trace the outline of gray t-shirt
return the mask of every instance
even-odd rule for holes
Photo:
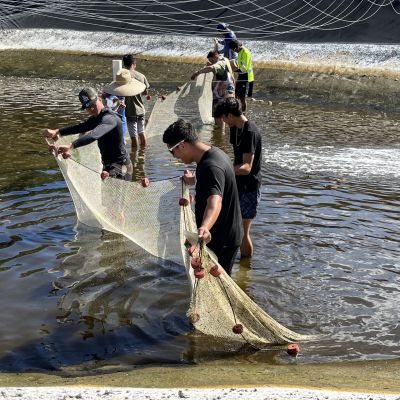
[[[134,96],[126,96],[125,99],[126,108],[125,109],[125,113],[126,117],[133,117],[145,114],[145,108],[141,94]],[[150,86],[145,75],[135,70],[130,70],[132,78],[137,80],[145,84],[147,90]]]

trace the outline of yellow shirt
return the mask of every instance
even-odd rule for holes
[[[238,66],[242,73],[247,73],[248,75],[248,82],[253,82],[254,80],[254,75],[252,65],[252,56],[250,50],[249,50],[245,47],[241,47],[240,51],[238,52],[238,56],[237,60]]]

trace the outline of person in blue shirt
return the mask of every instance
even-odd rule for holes
[[[103,92],[102,97],[104,101],[105,106],[116,112],[121,116],[123,131],[124,136],[126,135],[127,131],[127,125],[125,111],[125,97],[123,96],[118,96],[110,94]]]
[[[217,30],[224,35],[222,40],[220,40],[216,38],[214,39],[215,43],[215,50],[224,55],[224,57],[231,60],[232,59],[236,59],[237,57],[236,53],[231,50],[229,45],[232,40],[236,39],[236,36],[234,32],[230,29],[229,29],[227,24],[223,23],[219,23],[217,26]],[[219,49],[219,45],[223,45],[223,49]]]

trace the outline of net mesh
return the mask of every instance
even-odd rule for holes
[[[282,344],[290,342],[309,339],[310,336],[300,335],[284,327],[267,314],[243,292],[218,264],[216,256],[197,240],[195,219],[190,202],[191,198],[188,187],[184,185],[179,177],[152,182],[146,188],[139,182],[129,182],[111,178],[101,180],[100,175],[102,166],[96,142],[73,151],[72,158],[64,159],[60,156],[56,158],[71,194],[79,221],[90,226],[96,227],[124,235],[154,256],[185,266],[191,289],[190,305],[187,315],[196,329],[201,332],[234,343],[248,343],[258,348],[270,344]],[[146,128],[153,145],[149,146],[150,157],[156,138],[159,148],[161,142],[157,136],[161,135],[167,126],[179,117],[187,118],[199,126],[212,121],[211,112],[212,95],[210,88],[211,74],[199,76],[196,82],[187,83],[161,101],[156,102]],[[70,137],[60,138],[57,143],[70,142]],[[187,204],[178,206],[180,198],[185,198]]]

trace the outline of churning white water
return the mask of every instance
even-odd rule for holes
[[[264,148],[264,161],[271,162],[290,170],[295,170],[307,173],[322,173],[325,175],[337,176],[383,178],[400,177],[400,148],[395,149],[391,148],[348,148],[332,146],[301,146],[287,144],[278,148]]]
[[[212,36],[208,37],[192,35],[154,35],[108,32],[95,32],[51,29],[32,29],[18,30],[0,30],[0,50],[9,49],[37,49],[79,51],[92,53],[123,54],[129,52],[137,54],[153,56],[188,57],[204,57],[209,49],[213,48],[214,44]],[[347,68],[365,68],[391,70],[400,70],[400,45],[341,43],[301,43],[270,41],[248,40],[243,43],[251,50],[254,61],[275,62],[290,62],[305,65],[328,65]]]

